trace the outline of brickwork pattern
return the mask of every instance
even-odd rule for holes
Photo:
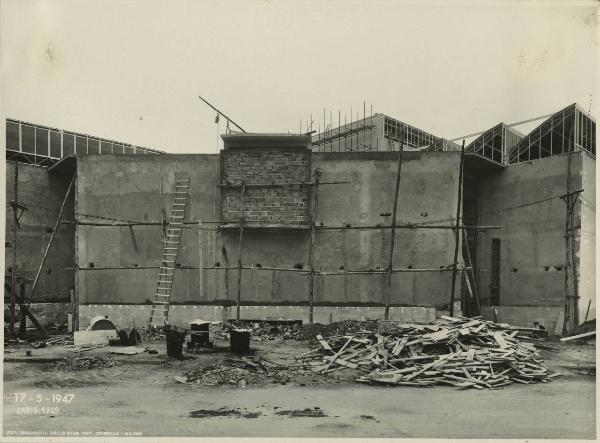
[[[223,188],[221,194],[221,223],[239,223],[243,209],[245,223],[268,225],[307,225],[309,221],[309,186],[298,184],[310,182],[310,151],[306,149],[301,150],[279,149],[260,150],[256,149],[231,149],[223,151],[221,158],[221,183],[228,183],[233,186]],[[242,190],[240,186],[242,182],[247,185],[242,202]],[[270,185],[289,185],[287,186],[268,186]]]

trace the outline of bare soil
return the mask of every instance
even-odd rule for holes
[[[473,438],[595,438],[595,377],[588,375],[590,367],[595,369],[595,346],[559,344],[560,352],[542,351],[547,365],[563,374],[549,383],[530,385],[512,385],[496,390],[477,391],[438,386],[429,388],[372,386],[355,383],[353,370],[344,370],[324,376],[290,369],[286,380],[276,377],[257,384],[248,383],[244,389],[239,383],[209,386],[195,382],[182,384],[174,377],[239,358],[228,353],[226,342],[218,343],[215,352],[191,354],[183,361],[166,359],[164,342],[158,341],[143,344],[158,351],[157,356],[146,353],[131,356],[111,355],[118,361],[116,366],[74,371],[62,369],[52,362],[35,363],[31,360],[22,361],[27,347],[10,347],[5,355],[12,360],[4,362],[4,398],[3,423],[4,435],[87,436],[104,435],[260,437],[380,437]],[[314,346],[304,340],[253,341],[253,347],[258,355],[276,363],[291,365],[293,356],[309,351]],[[63,357],[72,354],[64,347],[51,346],[34,350],[32,359]],[[84,353],[88,355],[108,356],[106,350],[98,349]],[[66,393],[73,396],[69,403],[65,402]]]

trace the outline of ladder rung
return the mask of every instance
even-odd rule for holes
[[[153,295],[158,296],[165,296],[165,294],[160,294],[156,293]]]
[[[186,204],[184,203],[173,203],[173,206],[186,206]]]
[[[163,256],[177,256],[176,252],[175,254],[169,253],[168,253],[163,253]]]
[[[186,210],[184,209],[172,209],[172,212],[176,211],[180,212],[184,212]]]
[[[169,217],[173,218],[177,218],[180,219],[184,218],[184,216],[176,215],[172,215]]]
[[[155,301],[152,303],[156,304],[165,305],[169,303],[167,302],[165,302]]]
[[[174,225],[181,226],[183,225],[183,223],[175,222],[171,222],[170,225]],[[183,218],[182,216],[181,218]]]
[[[163,240],[163,243],[172,243],[177,244],[180,242],[176,241]]]

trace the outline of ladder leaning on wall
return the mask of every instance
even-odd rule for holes
[[[149,328],[163,326],[168,324],[168,316],[174,278],[175,266],[179,251],[184,226],[184,222],[187,206],[189,202],[189,193],[190,183],[189,178],[176,180],[175,187],[175,192],[166,234],[163,240],[163,249],[160,268],[156,285],[156,290],[148,324]]]

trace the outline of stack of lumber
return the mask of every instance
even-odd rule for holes
[[[519,341],[517,336],[523,329],[513,328],[506,324],[498,324],[480,319],[444,316],[428,324],[395,324],[394,328],[387,327],[385,333],[374,331],[360,331],[350,334],[328,337],[316,336],[320,346],[298,357],[312,366],[315,371],[326,374],[344,368],[355,369],[365,373],[358,378],[357,382],[413,386],[429,386],[443,384],[464,388],[493,389],[515,383],[526,384],[549,381],[558,375],[542,364],[542,358],[533,344]]]

